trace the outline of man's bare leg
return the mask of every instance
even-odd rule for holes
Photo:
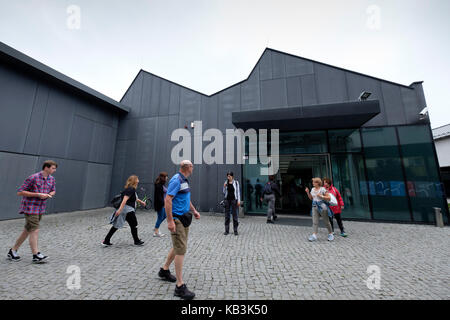
[[[19,237],[16,241],[15,245],[12,248],[12,250],[17,251],[23,243],[27,238],[29,235],[29,233],[25,228]]]
[[[38,229],[29,233],[29,242],[31,250],[33,255],[36,255],[38,252],[38,239],[39,229]]]
[[[175,255],[173,247],[169,252],[168,256],[167,257],[165,265],[163,267],[164,270],[169,270],[170,265],[171,265],[175,258]]]
[[[176,283],[179,288],[183,283],[184,283],[182,277],[182,272],[184,257],[184,255],[176,255],[174,260],[175,262],[175,268],[177,283]]]

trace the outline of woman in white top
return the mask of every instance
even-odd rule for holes
[[[317,238],[319,219],[321,216],[327,228],[328,232],[328,241],[334,240],[334,236],[328,215],[329,208],[325,202],[330,200],[330,196],[327,191],[322,185],[322,180],[319,178],[312,178],[313,187],[311,191],[307,188],[305,190],[307,194],[309,199],[313,201],[312,206],[313,234],[307,239],[310,241],[316,241]]]

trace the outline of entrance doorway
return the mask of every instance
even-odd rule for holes
[[[331,177],[331,173],[330,158],[328,154],[318,154],[316,155],[284,155],[280,156],[280,169],[277,175],[277,181],[279,184],[282,195],[282,200],[277,200],[276,207],[276,211],[282,213],[297,214],[306,215],[310,213],[311,206],[311,202],[308,198],[304,188],[312,189],[312,178],[317,177]]]
[[[309,215],[311,207],[311,202],[306,195],[305,188],[312,188],[311,181],[313,177],[331,177],[330,154],[320,153],[322,154],[286,154],[280,155],[279,162],[279,170],[275,177],[275,179],[280,188],[282,195],[282,199],[277,198],[275,205],[277,213],[293,214],[298,215]],[[244,207],[246,214],[258,214],[265,215],[267,211],[267,204],[260,201],[264,184],[268,181],[268,177],[260,175],[260,169],[265,166],[259,164],[245,164],[243,168],[244,183]]]

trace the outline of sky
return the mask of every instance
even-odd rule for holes
[[[450,123],[450,108],[447,96],[450,90],[450,0],[344,0],[340,1],[332,0],[163,0],[89,0],[0,0],[0,41],[70,77],[118,101],[120,100],[141,68],[145,70],[195,90],[209,95],[247,78],[263,51],[267,47],[406,85],[422,80],[429,112],[432,128]]]

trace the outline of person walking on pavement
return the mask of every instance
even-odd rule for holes
[[[33,263],[41,263],[46,262],[48,257],[39,252],[38,247],[38,243],[39,227],[42,217],[45,213],[47,199],[53,198],[56,193],[54,173],[57,167],[57,163],[51,160],[43,162],[42,171],[29,176],[18,190],[17,195],[22,197],[19,213],[25,215],[25,225],[24,229],[12,248],[11,247],[6,257],[12,261],[20,261],[21,257],[17,253],[20,247],[27,238],[29,238],[29,242],[33,257],[32,258]]]
[[[122,201],[119,208],[115,212],[110,222],[113,225],[102,243],[103,247],[108,247],[112,245],[111,241],[110,243],[111,238],[116,231],[124,226],[125,221],[127,221],[130,227],[132,236],[134,241],[134,245],[141,246],[145,243],[138,236],[138,229],[137,231],[138,224],[137,219],[135,214],[136,206],[136,202],[138,202],[145,207],[145,202],[138,199],[136,191],[137,187],[139,183],[139,178],[135,175],[131,175],[127,180],[124,189],[121,193],[122,197]]]
[[[240,186],[238,181],[234,179],[234,175],[233,172],[227,172],[227,179],[224,184],[223,189],[223,193],[225,197],[225,230],[224,235],[229,235],[230,218],[230,214],[233,218],[233,225],[234,235],[238,236],[238,224],[239,226],[238,218],[240,203]]]
[[[333,241],[334,237],[330,221],[328,217],[332,215],[332,212],[325,201],[330,201],[330,196],[327,191],[322,185],[322,180],[319,178],[312,178],[313,187],[311,191],[307,187],[305,190],[307,194],[309,199],[312,200],[312,207],[311,212],[313,223],[313,234],[307,239],[310,241],[317,241],[318,226],[319,222],[319,218],[321,217],[325,224],[328,231],[328,241]]]
[[[333,217],[335,218],[337,222],[341,232],[340,235],[343,237],[347,237],[347,235],[344,229],[344,228],[341,216],[342,211],[344,208],[344,202],[342,197],[340,193],[337,189],[332,183],[331,179],[327,178],[323,178],[325,190],[326,189],[329,193],[332,193],[336,199],[339,205],[335,206],[330,206],[330,208],[333,212],[333,216],[329,217],[331,226],[334,233],[334,226]]]
[[[165,235],[161,233],[160,234],[159,229],[161,224],[166,218],[166,214],[164,206],[164,200],[167,192],[167,188],[165,186],[168,176],[167,172],[161,172],[155,182],[154,197],[154,206],[157,213],[157,220],[155,225],[153,237],[162,237]]]
[[[262,192],[264,198],[260,198],[262,202],[263,200],[268,203],[267,216],[267,223],[272,223],[272,225],[277,218],[275,211],[275,208],[276,194],[280,197],[281,197],[281,193],[279,188],[277,184],[275,182],[275,177],[272,175],[269,176],[269,181],[265,184]]]
[[[187,300],[193,299],[196,293],[189,291],[183,280],[182,273],[184,259],[187,249],[187,245],[189,229],[192,219],[191,210],[196,219],[200,219],[200,215],[191,202],[189,182],[187,178],[193,173],[193,164],[188,160],[183,160],[180,165],[180,171],[170,179],[167,192],[165,199],[165,208],[167,216],[168,229],[171,233],[172,243],[172,247],[170,250],[165,263],[158,273],[159,277],[167,281],[176,282],[174,295]],[[169,268],[174,261],[176,278],[170,273]]]

